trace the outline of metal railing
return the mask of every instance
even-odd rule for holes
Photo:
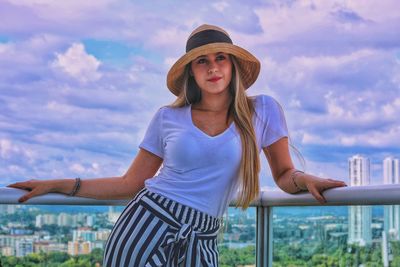
[[[272,267],[272,208],[280,206],[338,206],[361,205],[396,205],[400,204],[400,184],[393,184],[389,185],[377,185],[346,187],[337,188],[325,191],[324,193],[327,203],[322,205],[317,202],[310,193],[289,194],[279,190],[274,190],[262,191],[258,200],[253,202],[252,206],[256,207],[257,211],[256,250],[256,266],[261,267]],[[130,200],[100,200],[78,197],[71,197],[61,194],[51,193],[46,195],[41,196],[28,200],[24,205],[112,205],[126,205]],[[0,188],[0,204],[19,204],[18,199],[27,191],[10,188]],[[233,201],[231,205],[236,204]]]

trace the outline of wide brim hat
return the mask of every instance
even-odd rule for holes
[[[174,95],[178,96],[183,88],[184,79],[183,78],[186,65],[201,55],[205,55],[211,53],[223,52],[235,56],[238,64],[238,71],[241,77],[244,88],[247,89],[256,81],[260,71],[260,63],[258,59],[246,50],[234,44],[226,31],[219,27],[211,25],[204,24],[195,29],[188,38],[186,45],[186,53],[175,62],[167,74],[167,86]]]

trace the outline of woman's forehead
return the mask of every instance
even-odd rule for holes
[[[217,56],[221,54],[225,55],[229,55],[227,53],[223,52],[217,52],[215,53],[211,53],[198,56],[196,59],[198,58],[207,57],[213,57]]]

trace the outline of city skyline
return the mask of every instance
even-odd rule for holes
[[[364,246],[370,244],[372,240],[372,231],[371,227],[372,221],[372,206],[348,206],[349,211],[348,228],[348,237],[347,244],[359,244],[360,246]],[[366,157],[359,155],[353,155],[349,160],[349,170],[350,186],[363,186],[370,185],[370,160]]]
[[[244,4],[240,1],[218,1],[209,2],[185,1],[178,7],[167,2],[153,1],[95,1],[5,0],[0,3],[0,67],[0,186],[27,179],[43,179],[79,177],[86,178],[122,175],[127,169],[138,150],[138,145],[151,118],[160,106],[170,103],[175,99],[165,86],[165,77],[170,66],[183,52],[187,36],[197,26],[204,23],[220,25],[230,33],[233,40],[256,55],[261,60],[261,72],[258,80],[249,91],[249,95],[266,94],[275,97],[284,108],[292,144],[304,155],[307,171],[316,175],[348,181],[347,158],[359,152],[371,159],[371,184],[382,183],[382,159],[390,155],[396,157],[400,156],[400,119],[397,115],[400,111],[400,39],[397,28],[400,23],[399,2],[394,0],[376,1],[257,1]],[[262,154],[261,186],[275,187],[265,158]],[[303,168],[292,149],[293,158],[298,168]],[[199,4],[199,9],[194,15],[192,11],[195,4]]]
[[[384,207],[384,223],[386,235],[389,240],[400,240],[400,205],[389,205]],[[400,184],[400,176],[399,169],[400,167],[399,158],[388,157],[383,160],[383,168],[384,184]]]

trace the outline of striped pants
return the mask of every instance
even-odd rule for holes
[[[171,200],[144,188],[135,197],[126,207],[116,222],[106,243],[103,262],[103,267],[147,267],[158,266],[177,267],[218,266],[217,236],[222,220]]]

